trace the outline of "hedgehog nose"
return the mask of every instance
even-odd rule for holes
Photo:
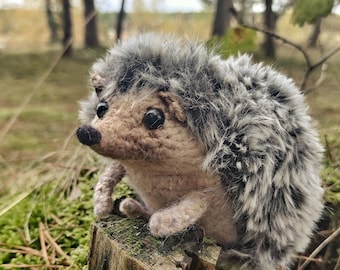
[[[90,146],[96,144],[100,142],[101,138],[102,137],[100,132],[91,126],[89,125],[83,125],[77,129],[76,134],[78,139],[82,144]]]

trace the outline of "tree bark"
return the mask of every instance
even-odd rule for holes
[[[232,12],[231,11],[233,7],[233,1],[231,0],[218,0],[216,6],[215,16],[213,25],[212,36],[216,36],[220,37],[224,36],[228,29],[229,29],[231,16],[232,16]]]
[[[58,40],[58,27],[54,17],[53,14],[51,6],[51,0],[46,0],[46,12],[47,20],[50,31],[50,43],[56,43]]]
[[[84,15],[86,23],[85,30],[85,47],[94,48],[99,46],[98,37],[97,27],[96,18],[96,12],[95,7],[94,0],[84,0]]]
[[[313,26],[313,30],[309,38],[308,39],[308,47],[310,47],[315,48],[317,44],[321,30],[321,24],[322,18],[320,15],[320,18],[319,16]]]
[[[72,42],[73,37],[72,34],[72,23],[70,7],[70,1],[68,0],[64,0],[62,1],[63,5],[63,20],[64,24],[63,27],[64,33],[63,42],[64,52],[63,56],[71,56],[73,51]]]
[[[121,6],[120,11],[117,18],[116,33],[116,40],[118,41],[120,40],[122,35],[123,25],[125,14],[124,5],[125,7],[125,0],[122,0],[121,2]]]
[[[272,0],[265,0],[265,4],[266,8],[264,14],[264,26],[265,30],[272,32],[275,32],[276,24],[276,23],[278,16],[273,12],[272,7]],[[265,40],[262,46],[265,56],[269,58],[275,58],[276,54],[274,38],[273,36],[269,34],[265,34]]]

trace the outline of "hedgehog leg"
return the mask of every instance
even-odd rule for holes
[[[114,162],[108,166],[100,177],[98,182],[95,187],[94,198],[94,212],[96,216],[100,218],[104,218],[111,214],[113,210],[113,204],[112,195],[114,188],[119,181],[123,178],[125,174],[125,170],[123,166],[117,162]]]
[[[206,210],[208,202],[206,194],[198,191],[190,193],[186,196],[178,203],[168,208],[159,211],[154,213],[151,217],[149,223],[149,227],[152,235],[159,237],[172,235],[183,231],[192,225],[196,223],[198,219],[200,219]]]
[[[119,210],[127,216],[133,218],[138,217],[142,217],[146,219],[149,219],[150,217],[150,213],[141,203],[134,199],[130,198],[126,198],[120,203]]]

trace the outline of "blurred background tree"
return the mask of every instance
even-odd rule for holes
[[[58,26],[57,22],[53,13],[53,8],[51,0],[45,0],[46,6],[46,12],[47,20],[50,31],[50,41],[51,43],[55,43],[59,41],[58,32]]]
[[[121,0],[121,4],[119,12],[117,17],[116,28],[116,39],[117,41],[121,39],[122,38],[123,24],[125,16],[125,0]]]
[[[264,29],[269,31],[275,33],[277,20],[279,15],[272,10],[273,0],[265,0],[265,4],[264,19]],[[265,55],[270,58],[275,58],[276,54],[275,42],[273,36],[269,34],[265,34],[265,39],[262,45],[263,50]]]
[[[215,12],[215,15],[213,24],[212,35],[215,36],[221,37],[225,35],[229,28],[230,24],[231,16],[232,16],[233,2],[232,0],[217,0]]]
[[[85,24],[85,47],[91,48],[95,48],[99,46],[98,36],[97,27],[97,12],[95,8],[95,5],[94,0],[84,0],[84,19],[86,23]]]
[[[65,56],[69,56],[72,54],[73,48],[73,38],[72,25],[71,8],[70,1],[68,0],[62,0],[63,14],[63,33],[64,31],[63,40],[63,51],[64,49],[63,55]]]

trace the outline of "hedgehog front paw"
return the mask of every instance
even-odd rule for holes
[[[159,212],[152,215],[149,222],[149,228],[152,235],[156,237],[161,237],[173,235],[177,233],[179,233],[183,231],[188,227],[186,223],[181,219],[176,218],[175,215],[171,215],[170,213],[161,213]]]
[[[193,192],[189,194],[178,203],[168,208],[159,211],[153,214],[150,219],[149,223],[149,227],[152,234],[157,237],[168,236],[181,232],[185,230],[196,223],[203,215],[207,208],[207,194],[199,192]]]
[[[139,202],[138,201],[131,198],[126,198],[120,203],[119,208],[120,212],[121,212],[127,216],[130,217],[134,218],[135,217],[142,217],[148,219],[149,219],[150,215],[149,211]]]

